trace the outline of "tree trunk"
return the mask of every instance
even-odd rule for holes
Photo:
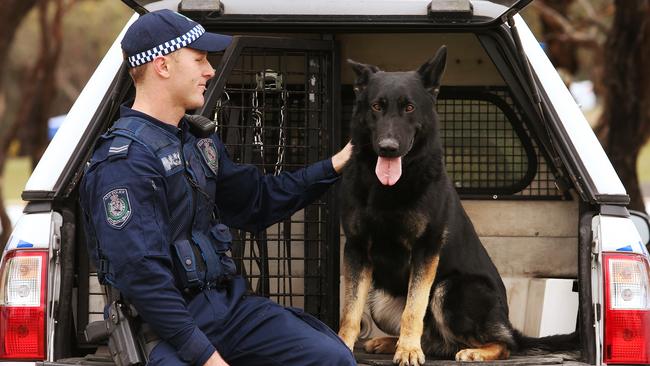
[[[25,126],[18,132],[23,150],[30,155],[33,168],[38,163],[48,143],[47,134],[47,123],[50,116],[51,103],[54,99],[56,91],[56,84],[55,73],[60,57],[63,41],[63,15],[75,1],[53,0],[40,0],[39,7],[40,48],[36,61],[28,73],[21,99],[21,103],[16,119],[17,126]],[[53,8],[52,16],[48,17],[48,8],[51,3]]]
[[[4,99],[3,82],[3,72],[2,68],[6,63],[7,56],[14,38],[16,31],[24,18],[30,10],[36,4],[37,0],[4,0],[3,5],[4,11],[0,12],[0,98]],[[0,183],[0,224],[2,228],[2,232],[0,235],[0,250],[4,249],[12,228],[4,203],[2,186]],[[4,175],[4,170],[7,150],[9,145],[4,135],[0,144],[0,177]],[[15,135],[16,127],[8,126],[3,129],[6,133]],[[4,107],[0,112],[0,121],[4,121]],[[3,99],[0,104],[4,103]]]
[[[542,31],[542,38],[546,43],[546,47],[549,58],[555,67],[564,69],[572,75],[575,75],[579,67],[577,56],[577,48],[573,41],[566,36],[566,29],[560,21],[560,17],[553,15],[552,10],[563,17],[567,16],[569,7],[573,4],[573,0],[538,0],[535,4],[541,9],[547,10],[545,11],[539,11]],[[542,8],[545,5],[546,9]]]
[[[605,97],[601,125],[605,126],[604,147],[631,199],[629,207],[636,210],[646,211],[639,185],[637,173],[637,160],[639,152],[650,136],[650,54],[650,0],[615,0],[616,7],[613,23],[604,48],[605,61],[603,83],[605,87]]]

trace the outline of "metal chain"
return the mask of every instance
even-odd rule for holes
[[[219,100],[217,100],[213,117],[213,122],[214,120],[216,124],[214,133],[217,133],[219,128],[219,127],[223,121],[221,121],[223,112],[227,112],[230,104],[230,97],[229,95],[225,90],[224,93],[226,100],[224,101],[223,102],[221,97]]]
[[[259,149],[262,165],[264,162],[264,147],[263,136],[262,119],[263,115],[259,110],[257,90],[252,95],[251,105],[252,107],[251,114],[251,118],[254,124],[254,138],[253,145]]]
[[[284,127],[286,118],[287,108],[288,92],[285,88],[281,92],[281,98],[282,104],[280,110],[279,133],[277,152],[277,160],[275,166],[275,175],[279,175],[281,172],[283,167],[284,157],[286,142],[286,137],[284,133]]]

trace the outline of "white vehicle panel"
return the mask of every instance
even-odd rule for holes
[[[389,15],[427,15],[427,7],[431,0],[359,0],[355,1],[329,0],[314,1],[296,0],[268,0],[264,1],[254,0],[222,0],[225,15],[239,14],[252,15],[258,14],[277,15]]]
[[[61,220],[55,220],[53,211],[46,213],[25,214],[19,219],[5,248],[5,252],[16,249],[48,249],[53,228],[52,224]]]
[[[120,43],[125,31],[132,22],[138,18],[135,14],[125,26],[95,71],[68,113],[63,123],[54,137],[26,184],[25,191],[52,191],[66,164],[77,147],[78,143],[88,127],[91,120],[121,65],[123,60]]]
[[[586,119],[558,74],[532,33],[521,17],[516,14],[515,21],[523,46],[530,62],[533,72],[535,72],[558,115],[564,128],[587,171],[596,189],[597,194],[612,195],[625,195],[626,191],[609,160]]]
[[[602,251],[607,252],[624,252],[648,255],[646,247],[642,244],[640,236],[633,222],[628,218],[608,216],[600,215],[600,235],[602,246]]]

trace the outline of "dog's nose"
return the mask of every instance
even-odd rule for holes
[[[393,138],[385,138],[378,142],[381,153],[389,154],[397,151],[399,147],[399,144],[397,140]]]

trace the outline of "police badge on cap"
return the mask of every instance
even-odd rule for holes
[[[131,207],[127,189],[119,188],[121,189],[115,189],[104,195],[103,199],[107,221],[112,227],[119,229],[124,226],[131,216]]]

